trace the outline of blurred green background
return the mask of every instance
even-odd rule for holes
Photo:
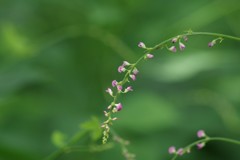
[[[240,2],[236,0],[166,1],[158,0],[33,0],[0,0],[0,7],[0,160],[31,160],[42,159],[56,150],[51,140],[52,133],[57,130],[62,132],[70,137],[79,131],[79,124],[89,120],[91,116],[97,116],[101,122],[104,118],[102,112],[108,105],[110,100],[104,89],[110,86],[113,79],[119,80],[124,76],[117,73],[117,67],[125,60],[133,63],[144,53],[137,46],[138,41],[143,41],[148,46],[152,46],[168,38],[181,33],[186,30],[216,32],[233,35],[240,36]],[[118,115],[118,119],[113,127],[122,137],[131,141],[129,150],[137,155],[137,160],[157,160],[170,159],[167,150],[169,146],[174,145],[182,147],[197,139],[196,134],[197,129],[203,129],[211,136],[221,136],[239,139],[240,135],[240,45],[238,41],[224,40],[222,44],[209,49],[206,44],[215,37],[198,36],[190,37],[184,52],[173,54],[165,50],[157,51],[153,60],[142,63],[139,67],[140,73],[133,85],[134,91],[121,99],[124,108]],[[239,146],[217,142],[211,142],[201,151],[193,150],[191,154],[178,159],[208,159],[215,160],[240,159]],[[123,160],[119,146],[115,145],[112,149],[102,152],[76,152],[63,155],[60,159],[77,160],[104,160],[108,159]],[[84,139],[80,144],[100,143]]]

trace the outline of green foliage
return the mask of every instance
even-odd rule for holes
[[[52,142],[56,147],[60,148],[66,145],[67,144],[66,139],[66,135],[59,131],[54,131],[52,135]]]
[[[97,145],[101,132],[100,123],[93,119],[79,129],[78,125],[84,123],[92,115],[96,115],[102,123],[103,116],[102,112],[109,104],[104,90],[110,86],[111,80],[123,78],[117,72],[117,68],[125,59],[133,63],[143,52],[137,48],[138,41],[144,41],[147,46],[152,46],[165,39],[187,30],[216,32],[239,36],[240,1],[236,0],[220,1],[222,0],[180,1],[146,0],[141,1],[133,0],[122,0],[118,1],[106,0],[74,0],[70,1],[62,0],[1,0],[0,5],[0,121],[0,159],[7,160],[32,160],[41,159],[56,150],[50,138],[54,130],[62,131],[54,135],[59,147],[71,140],[71,135],[79,134],[75,137],[80,137],[80,144],[87,148],[84,152],[78,152],[71,154],[67,154],[59,159],[75,160],[80,159],[88,160],[123,159],[119,149],[115,148],[105,152],[88,152],[90,144]],[[137,160],[156,159],[168,159],[167,148],[174,144],[181,146],[193,141],[195,132],[199,129],[205,129],[210,135],[236,138],[240,137],[239,124],[240,101],[239,94],[239,76],[240,66],[239,43],[225,40],[219,45],[208,49],[207,44],[212,38],[189,38],[184,52],[174,54],[158,51],[153,61],[141,64],[139,76],[133,87],[134,91],[126,97],[122,96],[118,99],[122,101],[123,111],[116,116],[120,119],[111,127],[125,138],[131,140],[130,150],[137,154]],[[239,158],[239,148],[227,147],[223,144],[212,143],[204,152],[194,152],[189,159],[203,159],[222,160]],[[90,141],[87,135],[83,130],[90,133]]]
[[[84,130],[89,132],[90,136],[93,141],[96,141],[100,139],[102,135],[102,130],[100,126],[100,123],[97,117],[92,117],[91,120],[85,122],[80,124],[80,128]]]

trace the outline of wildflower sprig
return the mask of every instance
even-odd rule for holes
[[[187,153],[190,153],[192,149],[193,148],[195,147],[200,150],[201,149],[209,142],[212,141],[221,141],[234,144],[240,145],[240,141],[238,140],[232,139],[221,137],[210,137],[207,135],[206,135],[204,130],[199,130],[197,133],[198,138],[200,138],[200,140],[198,140],[190,144],[183,148],[176,149],[176,147],[174,146],[169,147],[168,151],[169,153],[174,155],[171,160],[173,160],[177,159],[177,157],[181,156]]]
[[[125,140],[119,136],[114,132],[113,131],[110,133],[113,133],[113,140],[120,145],[122,152],[122,154],[126,160],[135,160],[136,156],[135,154],[129,152],[128,148],[126,147],[131,143],[127,140]]]
[[[203,32],[193,32],[191,29],[183,34],[175,36],[164,41],[158,44],[153,47],[148,47],[142,42],[138,43],[138,47],[144,49],[144,54],[134,63],[130,63],[126,61],[122,62],[124,63],[118,67],[118,72],[121,73],[125,73],[124,77],[121,81],[113,80],[112,83],[112,88],[116,88],[114,92],[110,87],[106,91],[113,99],[109,106],[107,108],[104,112],[106,119],[103,123],[101,127],[103,128],[103,137],[102,141],[104,145],[107,141],[109,137],[110,133],[110,127],[113,123],[113,121],[117,120],[117,117],[113,116],[116,113],[122,110],[124,108],[123,107],[122,103],[118,101],[119,95],[127,93],[134,90],[131,86],[125,86],[126,84],[136,80],[137,78],[138,71],[137,66],[141,61],[154,58],[153,52],[159,49],[163,49],[165,48],[170,51],[174,53],[178,51],[177,47],[180,51],[183,51],[186,47],[185,43],[188,41],[188,37],[198,35],[212,36],[216,38],[211,41],[208,44],[209,47],[213,47],[217,42],[221,43],[225,37],[225,39],[230,39],[240,41],[240,38],[232,36],[217,33]]]

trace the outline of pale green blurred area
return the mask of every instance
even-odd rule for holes
[[[124,76],[117,73],[117,67],[125,60],[133,63],[144,53],[136,46],[139,41],[145,42],[147,46],[152,46],[168,38],[188,30],[199,31],[217,32],[240,37],[240,2],[236,0],[169,1],[157,0],[68,0],[1,0],[0,6],[0,160],[31,160],[42,159],[57,149],[51,142],[51,134],[57,130],[63,132],[69,137],[79,130],[79,124],[89,120],[92,115],[96,116],[103,122],[103,110],[107,107],[111,100],[105,92],[106,88],[110,86],[113,79],[120,80]],[[240,135],[240,43],[225,39],[223,43],[208,49],[207,43],[215,37],[198,36],[189,38],[184,52],[170,53],[166,50],[156,51],[154,59],[140,64],[139,68],[140,72],[136,82],[132,83],[135,91],[121,97],[123,109],[118,115],[119,120],[115,122],[113,129],[124,138],[131,141],[130,150],[137,155],[137,160],[160,160],[172,158],[167,152],[168,147],[174,145],[182,147],[196,140],[196,131],[203,128],[209,136],[220,136],[239,139]],[[211,142],[202,151],[192,150],[192,153],[178,159],[209,159],[213,160],[240,159],[239,146],[217,142]],[[113,149],[102,152],[76,152],[64,155],[59,159],[66,160],[78,159],[85,160],[97,160],[106,159],[123,160],[119,146],[115,145]],[[80,145],[88,145],[89,141],[84,139]]]

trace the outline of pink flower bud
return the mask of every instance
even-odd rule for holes
[[[182,156],[184,152],[183,148],[179,148],[177,151],[177,154],[181,156],[181,154]]]
[[[205,132],[203,131],[205,130],[199,130],[197,133],[198,138],[202,138],[206,136]]]
[[[176,43],[178,41],[178,37],[176,37],[171,40],[172,43]]]
[[[119,73],[124,72],[127,70],[123,67],[125,66],[123,66],[122,65],[118,67],[118,71]]]
[[[143,42],[139,42],[138,47],[140,48],[144,48],[145,50],[146,47],[144,43]]]
[[[151,54],[148,54],[147,53],[146,58],[150,59],[154,57],[155,56]]]
[[[179,42],[179,47],[181,51],[185,49],[185,45],[183,43]]]
[[[175,146],[171,146],[171,148],[170,146],[168,150],[169,154],[175,154],[176,152],[176,150]]]
[[[205,145],[205,143],[199,143],[198,145],[197,143],[197,148],[200,149],[202,149]]]
[[[134,68],[132,72],[133,72],[134,75],[137,75],[139,72],[137,68]]]
[[[122,66],[129,66],[131,64],[129,62],[125,61],[124,60]]]
[[[117,85],[117,89],[118,91],[122,91],[122,86],[121,85]]]
[[[172,46],[168,49],[172,52],[176,52],[177,50],[175,46]]]
[[[115,104],[117,111],[123,110],[122,109],[122,104],[120,103],[116,104]]]
[[[216,43],[216,41],[214,40],[208,43],[208,47],[213,47]]]
[[[133,90],[131,86],[128,86],[125,90],[124,92],[126,93],[130,91],[134,91]]]
[[[109,88],[105,91],[108,93],[112,96],[113,96],[113,92],[112,92],[111,88]]]
[[[131,74],[130,77],[134,82],[136,80],[136,76],[133,74]]]
[[[113,87],[117,86],[118,82],[115,80],[112,81],[112,85]]]

